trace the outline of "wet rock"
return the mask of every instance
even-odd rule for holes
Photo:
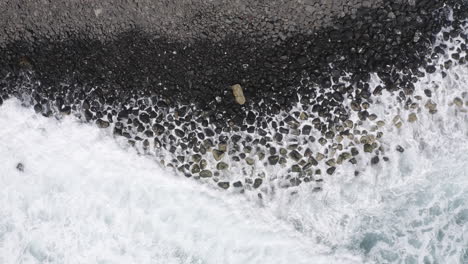
[[[377,120],[377,115],[375,114],[370,114],[368,118],[369,120],[374,121],[376,118]]]
[[[268,157],[268,161],[270,165],[275,165],[277,164],[279,160],[279,156],[277,155],[273,155]]]
[[[260,178],[256,178],[254,181],[253,185],[253,189],[254,187],[255,189],[259,187],[260,187],[261,183],[262,185],[263,180]]]
[[[33,106],[35,112],[38,113],[42,113],[43,109],[42,105],[40,104],[35,104],[34,107]]]
[[[110,123],[101,119],[97,119],[96,122],[97,126],[100,128],[105,128],[109,127],[110,124],[108,124]]]
[[[436,71],[436,67],[434,65],[430,65],[426,67],[426,71],[429,73],[434,73]]]
[[[236,102],[241,105],[245,104],[246,100],[244,95],[242,87],[238,84],[231,86],[233,93]]]
[[[143,123],[149,123],[150,121],[150,116],[146,113],[141,113],[139,116],[139,120]]]
[[[185,156],[179,155],[178,154],[177,159],[180,163],[183,163],[185,160]]]
[[[317,141],[323,146],[327,144],[327,140],[326,139],[322,137],[323,138],[321,138]]]
[[[425,105],[425,108],[427,108],[431,114],[435,114],[437,111],[437,104],[431,100],[428,100]]]
[[[281,142],[283,139],[283,135],[280,133],[276,133],[273,138],[278,142]]]
[[[291,167],[291,171],[295,173],[300,173],[302,171],[300,166],[296,164]]]
[[[18,163],[16,167],[16,168],[18,171],[23,172],[24,171],[24,167],[23,163]]]
[[[200,177],[204,178],[208,178],[213,176],[212,172],[209,170],[203,170],[199,173]]]
[[[323,160],[325,157],[326,156],[321,153],[317,153],[316,156],[316,160],[319,161]]]
[[[204,159],[202,159],[199,164],[200,164],[200,169],[204,170],[205,169],[207,168],[208,162]]]
[[[353,155],[348,152],[344,152],[340,154],[339,157],[341,160],[347,160],[351,158],[352,156]]]
[[[246,120],[247,124],[252,125],[255,123],[255,114],[251,111],[249,111],[247,115]]]
[[[352,128],[353,128],[354,124],[353,121],[349,120],[346,120],[344,124],[347,126],[345,127]]]
[[[365,144],[364,145],[364,152],[371,153],[373,150],[374,149],[372,145],[367,143]]]
[[[162,135],[165,131],[165,127],[159,124],[154,124],[152,128],[154,133],[157,135]]]
[[[228,182],[218,182],[218,186],[223,189],[228,189],[230,187],[230,183]]]
[[[335,159],[330,159],[325,162],[328,166],[332,167],[330,166],[335,166],[336,164],[336,163]]]
[[[417,121],[418,119],[416,113],[410,113],[408,117],[408,122],[412,123]]]
[[[287,155],[287,151],[288,152],[285,148],[280,148],[279,153],[284,156]]]
[[[330,131],[328,131],[325,133],[325,137],[328,139],[332,139],[335,135],[334,132]]]
[[[197,163],[200,162],[201,158],[202,158],[200,154],[196,154],[192,155],[192,160]]]
[[[398,152],[403,153],[405,151],[403,147],[399,145],[397,145],[396,149]]]
[[[177,137],[178,136],[179,138],[183,138],[185,136],[185,132],[179,129],[175,129],[174,131]]]
[[[305,164],[302,169],[303,170],[305,171],[313,167],[314,166],[312,162],[309,162]]]
[[[216,167],[218,170],[225,170],[229,168],[229,165],[227,163],[223,162],[219,162]]]
[[[461,98],[457,97],[453,100],[453,102],[457,107],[462,108],[463,106],[463,102]]]
[[[244,153],[248,154],[252,152],[252,147],[250,146],[246,146],[243,150]]]
[[[351,108],[352,110],[357,112],[361,111],[361,107],[359,103],[355,101],[352,101],[351,104]]]
[[[307,120],[308,118],[308,114],[304,112],[301,112],[299,116],[299,119],[302,120]]]
[[[318,165],[318,161],[316,159],[311,156],[311,157],[308,158],[308,162],[313,166],[317,166]]]
[[[282,157],[280,157],[279,162],[279,164],[284,165],[287,163],[287,162],[286,158]]]
[[[237,181],[233,183],[233,186],[237,188],[241,188],[243,185],[241,181]]]
[[[218,143],[218,149],[223,152],[226,152],[227,151],[227,147],[228,145],[224,143],[220,143],[219,145]]]
[[[327,174],[332,175],[333,175],[336,169],[336,167],[331,167],[326,170]]]
[[[302,156],[298,151],[294,150],[289,153],[289,157],[296,161],[297,162],[302,159]]]
[[[249,157],[248,156],[245,160],[247,164],[251,166],[255,164],[255,160]]]
[[[219,161],[224,157],[225,153],[226,152],[219,150],[215,149],[212,151],[214,159],[217,161]]]
[[[199,173],[201,170],[199,165],[198,164],[194,164],[192,167],[191,171],[193,175],[194,174]]]
[[[425,88],[424,93],[427,97],[432,97],[432,91],[428,89],[426,89]]]

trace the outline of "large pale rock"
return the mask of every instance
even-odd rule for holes
[[[242,105],[245,104],[246,101],[245,96],[244,96],[242,87],[238,84],[236,84],[231,87],[233,91],[233,94],[237,103]]]

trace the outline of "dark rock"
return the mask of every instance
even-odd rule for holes
[[[405,151],[404,148],[399,145],[397,145],[396,150],[399,152],[403,153]]]
[[[144,123],[149,123],[150,121],[150,116],[146,113],[141,113],[139,116],[139,120]]]
[[[16,167],[16,168],[18,171],[23,172],[24,171],[24,167],[23,163],[18,163]]]
[[[298,151],[294,150],[289,153],[289,157],[296,161],[297,162],[301,160],[302,158],[302,156]]]
[[[213,173],[209,170],[203,170],[199,173],[200,177],[204,178],[208,178],[213,176]]]
[[[179,129],[175,129],[174,131],[176,135],[177,136],[181,138],[185,136],[185,132]]]
[[[260,178],[256,178],[254,181],[253,185],[253,189],[254,187],[255,189],[259,187],[260,187],[261,183],[262,185],[263,180]]]
[[[105,128],[109,127],[110,124],[108,124],[110,123],[101,119],[97,119],[96,122],[97,126],[100,128]]]
[[[327,174],[331,175],[334,174],[334,173],[336,169],[336,167],[331,167],[326,170]]]
[[[312,127],[309,125],[304,125],[302,128],[302,134],[305,135],[309,135],[311,131]]]
[[[291,169],[292,172],[299,173],[302,171],[300,166],[296,164],[292,166]]]
[[[164,126],[163,126],[159,124],[154,124],[152,128],[156,135],[162,135],[165,131],[165,130]]]
[[[211,137],[215,136],[215,132],[211,129],[210,128],[206,128],[205,127],[204,132],[207,137]]]
[[[214,149],[213,152],[212,150],[213,156],[216,161],[220,161],[224,156],[225,152],[217,149]]]
[[[40,104],[35,104],[34,107],[34,111],[37,113],[42,113],[43,109],[42,105]]]
[[[425,89],[424,92],[427,97],[431,97],[432,95],[432,94],[431,90],[427,89]]]
[[[243,185],[241,181],[237,181],[233,183],[233,186],[237,188],[239,188],[243,186]]]
[[[426,72],[430,73],[434,73],[436,71],[436,67],[432,65],[428,65],[426,68]]]
[[[249,111],[246,118],[246,122],[251,125],[253,125],[255,122],[255,114],[251,111]]]
[[[283,135],[279,133],[276,133],[273,138],[278,142],[281,142],[283,139]]]
[[[269,157],[268,156],[268,161],[270,165],[275,165],[277,164],[279,160],[279,156],[278,155],[274,155]]]
[[[225,170],[229,168],[229,165],[227,163],[223,162],[219,162],[216,167],[218,170]]]
[[[230,183],[228,182],[218,182],[218,186],[223,189],[228,189],[230,187]]]
[[[378,164],[378,163],[380,160],[378,156],[374,156],[371,160],[371,164],[374,165]]]
[[[365,144],[364,145],[364,151],[368,153],[371,153],[373,150],[374,149],[372,145],[367,143]]]

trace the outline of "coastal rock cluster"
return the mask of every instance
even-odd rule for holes
[[[163,37],[155,38],[138,30],[129,31],[110,41],[74,37],[58,42],[41,39],[36,42],[13,42],[0,49],[0,98],[18,97],[45,116],[77,115],[81,120],[94,123],[100,128],[111,129],[115,135],[126,140],[143,154],[154,155],[165,165],[186,176],[213,183],[222,189],[261,190],[258,194],[274,191],[266,182],[278,187],[296,186],[304,182],[316,185],[315,190],[320,191],[322,182],[343,163],[376,165],[389,160],[385,153],[389,151],[404,152],[404,147],[388,150],[379,144],[383,126],[392,125],[399,129],[405,122],[417,122],[417,115],[397,116],[388,124],[367,109],[382,92],[392,92],[407,109],[418,108],[421,100],[429,113],[437,113],[437,106],[431,99],[431,90],[424,91],[425,99],[413,95],[415,83],[419,77],[466,63],[467,47],[466,19],[468,15],[467,3],[456,1],[419,1],[413,4],[389,1],[376,8],[359,8],[354,14],[335,19],[332,26],[319,28],[308,34],[302,32],[286,37],[280,42],[229,36],[219,41],[199,40],[192,42],[175,41]],[[438,33],[447,41],[456,39],[463,42],[447,56],[447,47],[442,43],[434,45]],[[371,88],[372,73],[381,80],[381,84]],[[464,99],[458,98],[453,104],[463,107]],[[444,58],[443,69],[437,69],[440,58]],[[371,129],[362,129],[363,122]]]

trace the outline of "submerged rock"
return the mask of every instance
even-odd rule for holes
[[[230,183],[228,182],[218,182],[218,186],[223,189],[228,189],[230,187]]]
[[[213,176],[213,173],[209,170],[203,170],[199,173],[200,177],[204,178],[208,178]]]
[[[223,162],[219,162],[216,167],[218,170],[225,170],[229,168],[229,165],[227,163]]]
[[[254,188],[258,188],[263,182],[264,181],[260,178],[256,178],[254,181],[253,186]]]
[[[23,163],[18,163],[16,167],[16,168],[18,171],[23,172],[24,171],[24,167]]]
[[[225,153],[226,152],[219,150],[215,149],[212,151],[214,159],[217,161],[219,161],[224,157]]]
[[[97,126],[100,128],[105,128],[109,127],[110,124],[108,124],[110,123],[101,119],[97,119],[96,122]]]

